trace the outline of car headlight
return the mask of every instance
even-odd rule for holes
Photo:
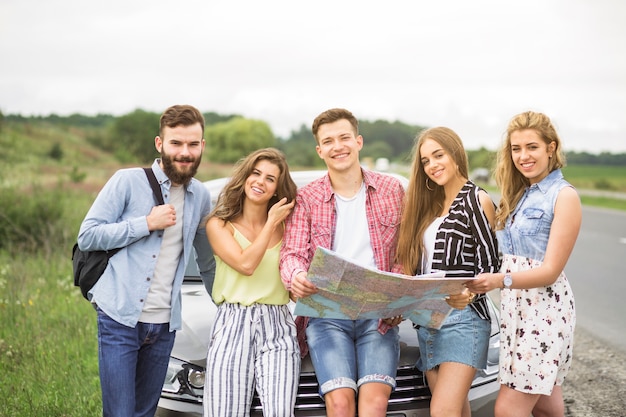
[[[167,398],[186,401],[201,402],[202,400],[203,389],[205,380],[205,369],[199,366],[182,361],[175,358],[170,358],[166,376],[162,391],[162,396]]]

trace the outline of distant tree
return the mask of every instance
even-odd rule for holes
[[[86,116],[78,113],[74,113],[66,118],[65,123],[68,125],[80,127],[105,127],[110,124],[114,121],[115,117],[109,114],[102,114],[100,113],[95,116]]]
[[[255,150],[266,147],[276,147],[278,142],[270,128],[266,122],[260,120],[248,119],[241,117],[236,117],[226,121],[205,127],[205,138],[207,142],[207,148],[206,152],[209,160],[217,162],[233,163]]]
[[[482,147],[477,150],[466,150],[470,171],[479,168],[486,168],[490,170],[495,166],[496,160],[496,151],[491,151],[483,147]]]
[[[288,141],[292,141],[307,142],[312,145],[315,145],[315,139],[311,131],[310,127],[308,127],[304,124],[301,124],[299,130],[292,130],[289,137],[284,140]]]
[[[213,112],[206,112],[208,113],[203,113],[203,116],[205,120],[205,125],[210,125],[228,121],[236,117],[243,117],[239,115],[223,115]]]
[[[392,153],[390,157],[394,159],[402,158],[411,150],[416,135],[424,127],[410,125],[397,121],[391,123],[384,120],[377,120],[374,122],[364,121],[360,121],[359,126],[359,133],[364,137],[365,143],[370,144],[377,142],[384,142],[389,145]]]
[[[102,141],[103,148],[114,153],[121,162],[128,162],[139,161],[143,163],[148,163],[152,161],[157,154],[154,144],[154,138],[159,134],[159,114],[138,109],[130,113],[117,118],[111,126],[108,134]]]
[[[279,144],[279,147],[285,154],[290,167],[322,167],[324,164],[318,155],[315,148],[316,142],[310,129],[306,125],[302,124],[299,130],[292,130],[289,138],[281,140]]]
[[[378,140],[373,142],[367,140],[360,153],[361,158],[371,157],[374,161],[379,158],[385,158],[389,159],[393,157],[393,149],[389,143]]]
[[[603,152],[599,154],[591,154],[587,152],[566,152],[566,158],[567,164],[576,165],[601,165],[624,166],[626,165],[626,153],[615,154],[613,153]]]
[[[324,165],[323,161],[319,158],[311,139],[307,141],[297,140],[282,140],[277,147],[285,153],[287,161],[291,169],[318,167],[323,167]]]

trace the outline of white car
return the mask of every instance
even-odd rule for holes
[[[183,330],[178,331],[156,415],[158,417],[187,416],[201,417],[207,348],[217,307],[213,303],[207,291],[211,283],[203,283],[193,259],[188,266],[182,291]],[[424,376],[415,366],[420,353],[416,333],[409,321],[405,320],[400,326],[400,358],[396,377],[397,385],[389,401],[387,417],[428,417],[431,395]],[[469,395],[473,417],[493,417],[495,400],[500,386],[497,381],[499,344],[499,312],[490,299],[492,326],[487,368],[476,373]],[[319,395],[317,380],[309,355],[302,362],[295,412],[295,416],[326,416],[324,401]],[[295,171],[290,173],[298,186],[302,186],[323,175],[327,171]],[[214,202],[229,178],[220,178],[205,182]],[[262,409],[256,394],[251,411],[251,416],[262,416]],[[405,177],[395,174],[389,174],[399,179],[405,187],[409,183]]]

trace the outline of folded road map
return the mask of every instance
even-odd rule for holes
[[[356,320],[361,319],[387,318],[401,315],[419,325],[439,329],[452,308],[443,300],[447,295],[461,293],[464,288],[462,284],[472,278],[446,278],[443,272],[414,276],[410,276],[381,271],[360,266],[330,250],[318,247],[309,269],[307,277],[319,289],[318,293],[298,300],[293,314],[301,316]]]

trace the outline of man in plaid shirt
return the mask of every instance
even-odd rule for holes
[[[328,174],[299,189],[293,214],[287,219],[280,261],[281,276],[285,285],[297,299],[317,293],[316,287],[307,279],[307,272],[317,246],[333,250],[361,265],[385,271],[400,272],[394,262],[398,228],[400,224],[404,190],[400,182],[390,176],[369,171],[360,167],[359,152],[363,145],[363,137],[358,134],[358,121],[349,110],[334,108],[321,113],[313,122],[312,132],[317,142],[316,151],[327,167]],[[357,410],[356,395],[358,391],[358,416],[386,416],[388,399],[394,387],[399,354],[398,317],[382,320],[344,320],[317,318],[308,318],[306,333],[308,348],[329,416],[355,416]]]

